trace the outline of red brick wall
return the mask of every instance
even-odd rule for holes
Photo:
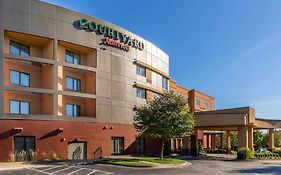
[[[102,156],[107,156],[111,155],[111,137],[124,137],[125,147],[125,154],[130,154],[135,153],[135,140],[137,133],[133,125],[125,124],[96,123],[92,122],[59,121],[49,121],[27,120],[1,120],[0,131],[0,161],[5,161],[9,159],[9,153],[13,151],[13,136],[36,136],[36,150],[39,159],[47,157],[42,157],[43,154],[51,155],[52,153],[56,153],[56,155],[63,159],[67,159],[67,154],[68,142],[77,139],[80,141],[87,141],[87,158],[89,159],[93,157],[93,152],[101,146],[102,146]],[[17,133],[13,132],[13,127],[23,128],[23,132]],[[61,133],[55,132],[59,128],[63,128],[64,131]],[[104,129],[105,125],[108,128]]]

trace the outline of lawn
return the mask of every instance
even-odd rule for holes
[[[137,158],[140,160],[148,162],[163,164],[172,164],[174,165],[183,163],[186,161],[174,158],[166,158],[162,159],[150,157],[145,157],[143,158]]]
[[[104,159],[100,162],[102,163],[109,164],[126,166],[137,167],[152,167],[157,165],[158,164],[170,164],[175,165],[180,164],[185,162],[182,160],[177,159],[173,158],[166,158],[162,159],[150,157],[140,157],[142,158],[126,159],[108,159]]]

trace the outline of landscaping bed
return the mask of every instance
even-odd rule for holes
[[[160,165],[178,165],[183,163],[186,161],[174,158],[166,158],[162,159],[149,157],[142,157],[140,158],[128,158],[130,159],[124,158],[106,158],[99,161],[99,163],[109,164],[116,165],[134,167],[156,167]]]

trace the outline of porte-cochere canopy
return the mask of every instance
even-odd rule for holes
[[[195,129],[198,130],[221,131],[226,131],[227,144],[227,148],[230,149],[230,136],[229,131],[238,131],[238,147],[240,148],[245,147],[249,148],[253,150],[253,129],[269,129],[269,149],[272,150],[274,149],[274,129],[281,128],[281,120],[262,119],[256,117],[254,108],[248,107],[240,107],[238,108],[234,108],[217,110],[200,112],[195,113],[196,124]]]

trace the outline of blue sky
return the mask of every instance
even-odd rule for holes
[[[81,0],[77,1],[61,0],[44,0],[47,2],[52,3],[112,22],[141,36],[155,44],[167,53],[170,57],[170,74],[180,85],[207,93],[216,98],[216,109],[243,106],[251,106],[255,108],[258,117],[268,118],[281,119],[281,9],[281,1],[275,0],[227,0],[229,1],[219,0],[206,1],[200,0],[143,0],[139,1],[123,0],[108,0],[104,1],[92,0]]]

